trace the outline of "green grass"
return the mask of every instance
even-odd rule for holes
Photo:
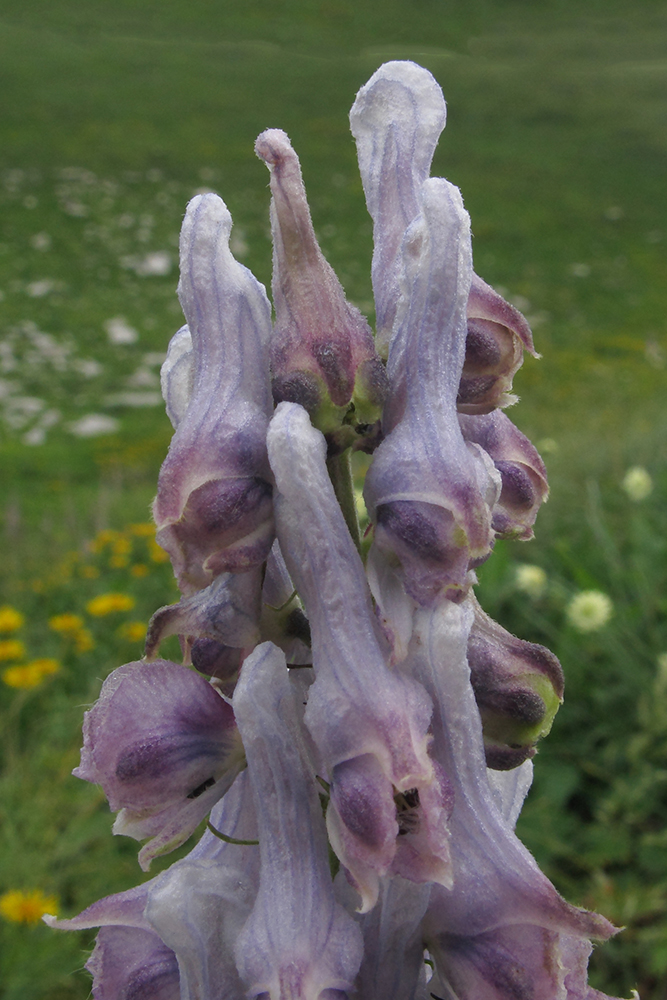
[[[500,546],[481,573],[481,601],[505,626],[558,652],[567,676],[566,702],[537,760],[535,785],[521,820],[522,835],[556,884],[575,901],[597,907],[628,930],[594,954],[592,981],[617,996],[639,987],[644,1000],[663,1000],[667,987],[664,696],[655,658],[667,650],[666,559],[665,317],[667,14],[661,3],[390,0],[381,7],[338,0],[236,3],[173,0],[5,1],[0,19],[0,82],[4,104],[0,133],[0,508],[4,546],[0,599],[25,610],[31,656],[58,655],[64,669],[35,692],[3,690],[4,752],[0,821],[4,846],[0,889],[38,887],[58,894],[67,914],[138,880],[134,843],[109,836],[111,818],[98,790],[67,776],[77,761],[81,713],[111,668],[139,653],[97,623],[94,650],[76,656],[46,626],[52,614],[81,611],[92,592],[131,589],[140,619],[173,596],[168,569],[156,565],[144,581],[100,563],[100,578],[85,579],[67,557],[103,529],[145,520],[171,430],[155,395],[159,356],[182,319],[175,295],[177,236],[187,199],[201,186],[216,189],[230,205],[243,262],[270,284],[267,174],[251,150],[257,133],[270,125],[286,129],[300,154],[317,232],[350,297],[369,313],[371,234],[346,117],[357,89],[385,58],[412,58],[430,68],[444,88],[450,118],[434,167],[460,186],[472,218],[476,269],[531,317],[541,361],[528,360],[515,381],[523,401],[510,415],[537,443],[549,438],[550,501],[539,517],[535,542]],[[85,998],[90,982],[80,970],[93,935],[68,935],[4,922],[0,928],[0,995],[5,1000]],[[574,592],[601,589],[614,600],[614,618],[602,631],[582,636],[565,623],[564,607]],[[533,602],[514,587],[515,562],[540,564],[550,579],[546,596]],[[650,470],[656,489],[642,504],[631,504],[620,488],[625,469],[638,463]],[[114,433],[83,439],[70,428],[91,412],[117,421]],[[118,316],[138,334],[133,343],[111,344],[105,325]],[[144,274],[148,254],[160,254],[164,273]],[[128,406],[126,393],[144,394],[144,406]]]

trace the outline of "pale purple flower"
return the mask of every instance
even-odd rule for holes
[[[433,885],[423,930],[425,944],[436,962],[437,974],[446,988],[438,995],[466,1000],[513,1000],[531,997],[548,1000],[566,996],[564,982],[573,969],[583,948],[587,956],[590,938],[606,939],[616,931],[605,918],[567,904],[557,893],[513,832],[512,826],[499,807],[499,797],[487,778],[480,719],[476,711],[465,652],[473,614],[471,606],[443,602],[437,610],[417,612],[412,653],[412,671],[432,695],[435,705],[433,721],[434,752],[451,777],[454,787],[454,802],[450,821],[453,876],[451,889]],[[580,942],[572,950],[568,941]]]
[[[332,844],[362,897],[362,907],[369,910],[378,895],[380,877],[392,871],[418,881],[450,881],[446,818],[449,805],[447,779],[428,754],[431,702],[422,687],[400,672],[388,670],[389,650],[374,613],[363,566],[344,521],[325,468],[325,438],[311,426],[306,412],[296,404],[282,403],[277,409],[269,430],[268,449],[277,489],[275,502],[278,537],[291,576],[304,604],[310,622],[315,680],[308,697],[305,722],[317,746],[325,778],[332,786],[327,820]],[[409,793],[419,821],[401,831],[399,810],[394,795]]]
[[[390,390],[383,417],[383,427],[387,436],[375,453],[363,493],[375,527],[374,544],[377,558],[401,565],[401,580],[407,592],[419,605],[431,606],[443,597],[461,601],[469,586],[468,570],[488,557],[494,540],[490,511],[498,495],[500,478],[487,454],[476,445],[467,445],[462,436],[455,405],[465,349],[466,323],[465,313],[472,272],[469,220],[457,189],[442,179],[425,180],[421,194],[422,215],[412,224],[402,247],[405,270],[405,298],[389,352],[388,367]]]
[[[114,671],[105,681],[98,701],[84,716],[84,741],[80,765],[73,773],[79,778],[102,785],[112,810],[120,810],[113,830],[140,840],[151,838],[138,855],[144,870],[154,857],[169,852],[185,841],[229,787],[245,763],[232,709],[206,680],[188,669],[160,659],[151,665],[139,662],[127,664]]]
[[[245,661],[233,701],[246,752],[257,818],[261,867],[259,888],[254,907],[235,944],[238,968],[247,988],[246,996],[280,1000],[343,1000],[353,983],[362,957],[361,934],[349,914],[336,902],[329,868],[327,839],[311,755],[305,740],[298,707],[298,689],[291,686],[283,652],[268,642],[263,644]]]
[[[271,402],[268,370],[268,344],[271,330],[270,307],[263,288],[246,268],[234,260],[229,248],[231,217],[220,197],[210,194],[196,196],[189,204],[181,235],[181,273],[179,293],[192,341],[192,391],[187,393],[187,379],[178,393],[171,385],[168,372],[165,376],[169,398],[180,402],[171,408],[179,423],[160,474],[154,510],[159,542],[169,552],[181,590],[187,597],[206,587],[221,573],[244,571],[264,562],[273,540],[270,476],[266,459],[265,437]],[[187,408],[181,406],[188,395]]]
[[[256,845],[223,843],[214,833],[206,831],[191,853],[157,877],[133,889],[98,900],[73,919],[43,918],[52,927],[69,931],[101,926],[95,949],[86,966],[93,976],[94,1000],[114,1000],[144,997],[160,1000],[194,1000],[210,996],[220,1000],[241,1000],[244,993],[234,958],[234,942],[251,909],[257,892],[259,872],[259,852]],[[211,814],[211,825],[228,837],[252,842],[258,834],[246,773],[241,775]]]
[[[526,541],[533,537],[533,526],[541,504],[548,499],[548,489],[546,468],[537,450],[531,443],[499,409],[488,414],[478,415],[459,414],[459,421],[464,439],[481,447],[491,458],[501,478],[501,492],[492,510],[492,528],[498,538],[514,538]]]
[[[319,248],[312,224],[298,158],[285,133],[271,128],[258,136],[255,151],[271,170],[271,214],[274,255],[273,291],[276,320],[271,346],[271,357],[274,399],[298,402],[307,409],[315,425],[325,432],[343,434],[343,446],[350,444],[354,436],[347,438],[339,425],[353,402],[355,419],[363,425],[378,419],[386,387],[385,370],[376,353],[372,331],[359,310],[349,304],[338,279]]]
[[[377,323],[376,344],[386,358],[394,329],[403,276],[402,244],[409,225],[419,215],[422,184],[429,176],[432,158],[446,121],[446,106],[440,87],[430,72],[411,62],[389,62],[380,67],[359,92],[350,113],[350,126],[356,141],[360,169],[368,210],[374,222],[374,246],[372,273]]]

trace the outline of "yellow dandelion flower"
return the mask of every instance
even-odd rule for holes
[[[152,561],[158,563],[163,563],[169,560],[168,554],[153,540],[148,542],[149,555]]]
[[[146,521],[145,523],[136,523],[128,525],[128,529],[134,536],[141,537],[152,538],[155,533],[155,525]]]
[[[142,641],[146,635],[147,628],[146,624],[140,621],[126,622],[118,629],[118,635],[122,638],[134,642]]]
[[[35,660],[28,663],[7,668],[2,673],[2,678],[5,684],[16,689],[31,689],[40,685],[46,677],[59,671],[60,666],[57,660],[44,658]]]
[[[24,643],[19,640],[11,639],[13,640],[4,640],[0,641],[0,661],[15,660],[21,659],[25,657],[26,651]]]
[[[129,563],[129,559],[127,555],[121,554],[116,555],[112,555],[109,561],[110,568],[114,569],[118,569],[127,567]]]
[[[90,565],[83,565],[80,570],[81,576],[87,579],[94,579],[99,577],[100,573],[99,569],[97,567]]]
[[[64,635],[73,636],[83,627],[83,619],[78,615],[70,613],[65,613],[55,616],[49,619],[49,627],[54,631]]]
[[[608,595],[599,591],[583,591],[572,598],[565,610],[569,623],[580,632],[590,632],[599,630],[606,625],[613,615],[613,604]]]
[[[130,571],[132,576],[138,578],[143,578],[149,574],[149,567],[144,564],[136,564],[132,566]]]
[[[73,636],[75,645],[75,651],[80,654],[87,652],[94,648],[95,644],[93,637],[90,631],[86,628],[82,628]]]
[[[107,593],[92,599],[86,606],[88,613],[94,616],[99,617],[107,615],[115,612],[128,611],[132,609],[136,603],[134,598],[130,595],[121,593]]]
[[[24,617],[19,611],[8,605],[0,606],[0,633],[13,632],[23,627],[25,621]]]
[[[126,555],[132,551],[132,542],[130,538],[120,533],[115,540],[112,547],[115,555]]]
[[[58,907],[57,898],[53,896],[47,896],[39,890],[33,890],[26,892],[19,890],[11,890],[0,896],[0,914],[7,920],[18,923],[38,923],[46,912],[56,916]]]

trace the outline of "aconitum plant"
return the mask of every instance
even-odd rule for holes
[[[547,490],[545,468],[536,450],[503,413],[524,350],[535,351],[526,319],[473,272],[469,218],[457,187],[428,173],[445,117],[444,99],[431,73],[407,61],[382,66],[358,94],[350,116],[374,238],[372,273],[378,333],[348,301],[314,234],[298,159],[285,133],[272,129],[260,134],[255,149],[270,171],[274,318],[264,288],[230,253],[231,216],[217,194],[197,195],[188,206],[182,230],[179,296],[187,322],[172,339],[162,373],[163,393],[175,433],[159,477],[154,513],[158,541],[170,556],[183,599],[152,616],[144,660],[114,669],[85,720],[79,778],[101,784],[117,817],[113,831],[141,840],[140,866],[184,843],[206,818],[208,827],[191,853],[149,882],[99,901],[71,920],[46,919],[58,928],[101,927],[89,964],[95,1000],[427,1000],[605,1000],[586,980],[591,939],[607,939],[615,930],[605,918],[565,903],[517,838],[513,827],[530,783],[536,741],[548,732],[564,691],[560,663],[547,649],[512,636],[485,614],[474,597],[475,569],[489,557],[497,539],[527,539]],[[349,455],[358,449],[372,456],[363,491],[372,526],[360,540]],[[179,635],[183,664],[159,659],[161,641]]]

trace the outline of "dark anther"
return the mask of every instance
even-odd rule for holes
[[[418,788],[414,788],[401,792],[394,792],[394,800],[396,807],[396,816],[399,828],[398,835],[400,836],[417,832],[419,825],[419,815],[416,811],[420,804]]]
[[[202,794],[210,787],[215,784],[215,777],[210,777],[205,781],[194,789],[187,797],[189,799],[196,799]]]

